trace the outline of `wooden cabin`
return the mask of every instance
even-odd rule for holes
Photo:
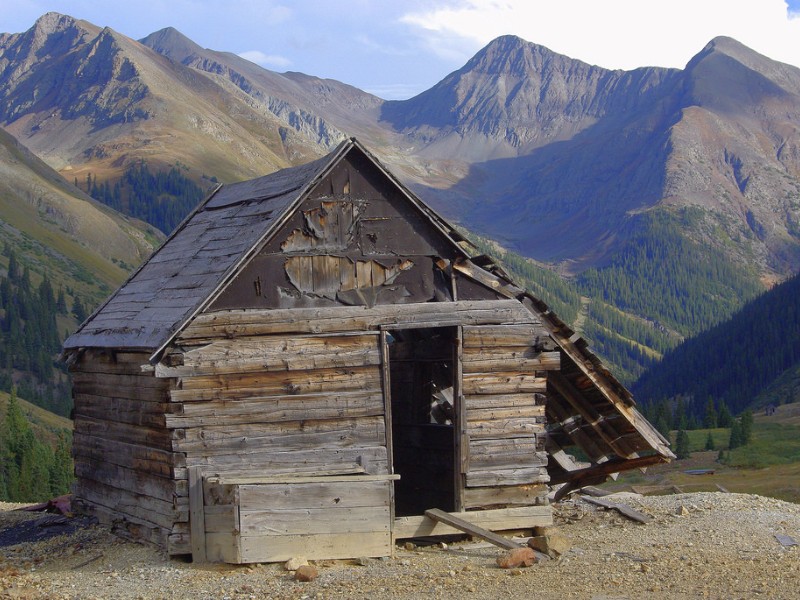
[[[638,413],[630,395],[572,331],[535,298],[518,287],[486,256],[475,256],[469,243],[393,176],[353,138],[322,159],[253,180],[218,187],[169,238],[64,344],[74,385],[74,506],[125,532],[163,546],[171,555],[192,554],[195,559],[236,563],[281,561],[297,555],[321,559],[391,555],[396,539],[458,532],[423,513],[436,507],[492,531],[525,529],[551,523],[550,486],[561,485],[559,493],[605,480],[612,473],[670,459],[668,444]],[[588,461],[577,464],[566,451],[579,446]]]

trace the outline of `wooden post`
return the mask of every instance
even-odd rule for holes
[[[463,326],[458,326],[454,350],[454,413],[455,417],[454,430],[455,453],[454,460],[454,486],[455,512],[460,512],[464,510],[464,475],[467,471],[469,451],[467,434],[466,411],[462,389],[463,369],[462,355],[463,351]]]
[[[384,402],[385,420],[385,433],[388,465],[387,466],[389,475],[394,475],[393,454],[392,413],[391,384],[390,373],[390,356],[387,337],[387,330],[381,328],[380,335],[380,344],[382,375],[382,381]],[[394,540],[395,500],[394,483],[390,483],[390,530],[392,553],[394,550]]]
[[[205,525],[204,510],[203,485],[202,474],[199,466],[193,466],[188,468],[189,489],[190,527],[191,539],[192,559],[194,563],[202,563],[206,561]]]

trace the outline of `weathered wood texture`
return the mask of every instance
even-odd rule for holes
[[[495,509],[452,513],[455,517],[491,531],[504,531],[528,529],[538,526],[545,526],[552,525],[552,508],[548,506],[523,506],[511,508]],[[427,516],[396,517],[394,524],[394,533],[395,539],[444,535],[463,534],[462,530],[432,519]]]
[[[206,522],[212,529],[206,531],[206,552],[209,559],[240,563],[284,561],[293,556],[302,555],[312,559],[349,558],[355,556],[388,556],[392,554],[391,476],[348,475],[323,477],[304,477],[266,478],[261,482],[254,482],[251,477],[240,478],[225,476],[207,479],[206,485]]]
[[[169,431],[165,429],[166,416],[172,409],[168,395],[170,380],[155,379],[152,372],[142,372],[141,365],[147,364],[148,354],[105,351],[86,351],[72,367],[75,423],[73,442],[76,482],[74,489],[75,506],[124,531],[129,535],[156,542],[165,547],[176,523],[187,523],[189,517],[184,456],[173,452]]]
[[[507,325],[464,326],[463,331],[463,388],[466,424],[467,448],[464,503],[466,509],[486,506],[490,495],[469,493],[470,488],[496,488],[500,491],[488,505],[513,505],[521,503],[544,503],[544,486],[536,487],[538,496],[531,498],[529,486],[548,482],[545,446],[545,396],[548,372],[560,368],[559,352],[544,351],[542,342],[548,335],[539,324],[514,324]]]
[[[371,309],[361,306],[264,310],[235,310],[212,312],[200,315],[179,335],[178,343],[194,343],[228,337],[241,337],[285,333],[314,333],[364,331],[375,330],[381,327],[440,326],[516,323],[537,323],[537,318],[514,299],[486,301],[433,302],[408,305],[376,306]]]

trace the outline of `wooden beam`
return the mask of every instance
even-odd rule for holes
[[[199,467],[188,467],[189,485],[189,495],[190,517],[192,559],[193,563],[202,563],[206,562],[205,522],[202,478],[202,474]]]
[[[501,548],[508,549],[515,549],[521,547],[521,545],[500,535],[494,533],[488,530],[468,522],[460,518],[439,509],[430,509],[425,511],[425,515],[431,519],[443,523],[460,530],[474,537],[481,538]]]

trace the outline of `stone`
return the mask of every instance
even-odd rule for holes
[[[533,537],[528,540],[528,546],[533,549],[548,555],[553,559],[564,554],[569,551],[571,547],[571,543],[568,538],[558,533],[553,532],[552,534]]]
[[[317,568],[311,565],[305,564],[297,568],[295,572],[294,579],[300,582],[309,582],[313,581],[317,578],[319,574]]]
[[[497,558],[497,564],[500,568],[507,569],[512,569],[522,567],[528,567],[536,563],[537,559],[533,549],[527,547],[515,548],[517,549],[510,550],[503,555]]]
[[[676,510],[676,515],[681,516],[685,516],[689,515],[689,511],[684,505],[680,505]]]
[[[296,571],[300,567],[308,564],[308,560],[304,557],[293,557],[286,562],[284,566],[287,571]]]

